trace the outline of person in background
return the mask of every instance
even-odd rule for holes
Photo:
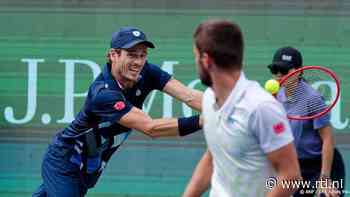
[[[310,120],[289,120],[294,138],[294,143],[297,149],[299,164],[301,169],[301,173],[304,181],[311,181],[313,187],[307,188],[301,188],[294,194],[294,197],[301,197],[312,196],[316,193],[319,194],[323,193],[327,196],[344,196],[342,186],[345,186],[345,170],[343,160],[341,155],[334,145],[334,139],[330,119],[330,114],[329,113],[318,118]],[[282,47],[275,52],[272,63],[268,67],[273,77],[278,80],[285,75],[297,69],[302,67],[303,63],[302,55],[296,48],[290,47]],[[300,105],[305,105],[305,102],[298,102],[298,99],[289,99],[289,95],[294,95],[290,92],[297,88],[303,88],[303,94],[297,94],[305,98],[309,98],[313,96],[313,102],[318,103],[317,106],[326,106],[321,96],[314,93],[316,92],[301,76],[296,81],[297,85],[289,83],[285,86],[295,86],[292,88],[282,87],[276,95],[276,99],[281,102],[288,114],[305,107],[300,107]],[[307,106],[309,111],[314,111],[310,109],[317,104]],[[317,180],[319,184],[318,191],[315,189]],[[332,180],[336,188],[332,188]],[[308,189],[308,193],[304,191]]]

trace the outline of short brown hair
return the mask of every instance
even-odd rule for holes
[[[194,34],[194,39],[195,45],[198,49],[200,54],[204,53],[208,53],[213,59],[217,66],[224,69],[241,69],[242,65],[243,57],[243,51],[244,45],[243,36],[241,32],[240,27],[235,23],[224,20],[210,20],[202,23],[198,26]]]
[[[116,49],[112,48],[108,50],[106,56],[106,62],[110,64],[112,63],[111,59],[110,55],[111,57],[111,53],[114,49],[114,51],[119,54],[121,53],[121,49]]]

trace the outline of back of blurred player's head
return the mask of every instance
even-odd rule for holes
[[[243,55],[244,45],[243,36],[239,26],[232,22],[224,20],[211,20],[203,22],[199,25],[195,31],[194,36],[194,41],[197,48],[200,54],[206,53],[212,58],[216,65],[216,66],[226,70],[238,69],[242,68]]]

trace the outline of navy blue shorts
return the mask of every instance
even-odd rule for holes
[[[57,144],[53,143],[55,144],[50,145],[44,157],[42,164],[42,176],[43,182],[36,191],[33,195],[33,197],[63,197],[80,197],[85,195],[87,191],[87,188],[83,181],[81,176],[81,172],[79,166],[69,161],[70,151],[73,148],[65,144]]]

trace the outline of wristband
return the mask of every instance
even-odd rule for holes
[[[199,122],[200,120],[200,116],[198,115],[194,115],[196,116],[186,117],[178,118],[178,125],[179,135],[181,136],[185,136],[189,134],[193,133],[201,129]]]

